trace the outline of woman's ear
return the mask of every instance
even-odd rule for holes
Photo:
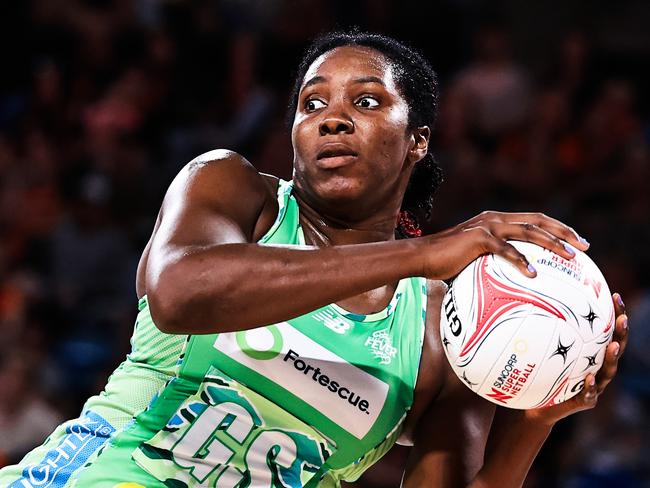
[[[431,133],[429,126],[416,127],[412,132],[412,145],[409,151],[409,158],[414,163],[420,161],[428,153],[428,145]]]

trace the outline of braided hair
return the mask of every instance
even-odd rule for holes
[[[328,33],[319,37],[311,44],[300,62],[290,97],[287,114],[287,125],[291,127],[296,112],[301,85],[307,71],[313,62],[324,53],[343,46],[361,46],[371,48],[381,53],[393,66],[398,89],[408,105],[408,129],[424,126],[433,128],[437,117],[439,92],[437,77],[430,64],[419,52],[392,38],[379,34],[363,32],[356,29],[350,32],[337,31]],[[396,238],[418,237],[422,234],[417,215],[422,215],[426,220],[430,219],[433,206],[433,198],[443,179],[442,170],[431,152],[416,164],[410,177],[402,203],[396,231]]]

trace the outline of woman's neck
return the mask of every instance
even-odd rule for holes
[[[347,221],[337,217],[329,216],[317,211],[298,195],[296,197],[300,211],[300,221],[307,243],[319,247],[325,247],[339,245],[356,244],[387,241],[394,239],[397,212],[380,212],[368,218],[354,221]]]

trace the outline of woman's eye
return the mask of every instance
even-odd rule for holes
[[[367,96],[365,96],[361,98],[356,102],[360,107],[365,108],[373,108],[378,106],[379,102],[373,97]]]
[[[310,99],[305,102],[305,109],[309,112],[325,107],[325,103],[323,101],[316,99]]]

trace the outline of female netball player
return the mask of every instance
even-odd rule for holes
[[[497,409],[466,388],[448,367],[437,331],[444,284],[480,254],[495,253],[514,263],[527,277],[537,272],[506,239],[535,242],[570,260],[574,252],[559,240],[584,251],[588,246],[572,229],[544,215],[487,212],[442,233],[421,237],[409,209],[430,210],[431,196],[441,176],[427,148],[438,102],[435,74],[422,57],[392,39],[372,34],[332,34],[313,44],[301,65],[291,106],[294,176],[291,182],[260,174],[239,154],[217,149],[190,162],[171,184],[137,272],[139,312],[132,341],[133,351],[110,378],[104,392],[88,401],[80,418],[61,425],[41,447],[27,455],[20,465],[7,468],[0,473],[1,486],[150,487],[335,487],[341,479],[354,480],[396,442],[413,445],[402,485],[408,487],[489,486],[502,488],[520,485],[555,421],[593,405],[614,374],[627,337],[627,320],[620,297],[615,294],[616,332],[598,376],[588,375],[582,393],[567,402],[543,410],[515,411]]]

